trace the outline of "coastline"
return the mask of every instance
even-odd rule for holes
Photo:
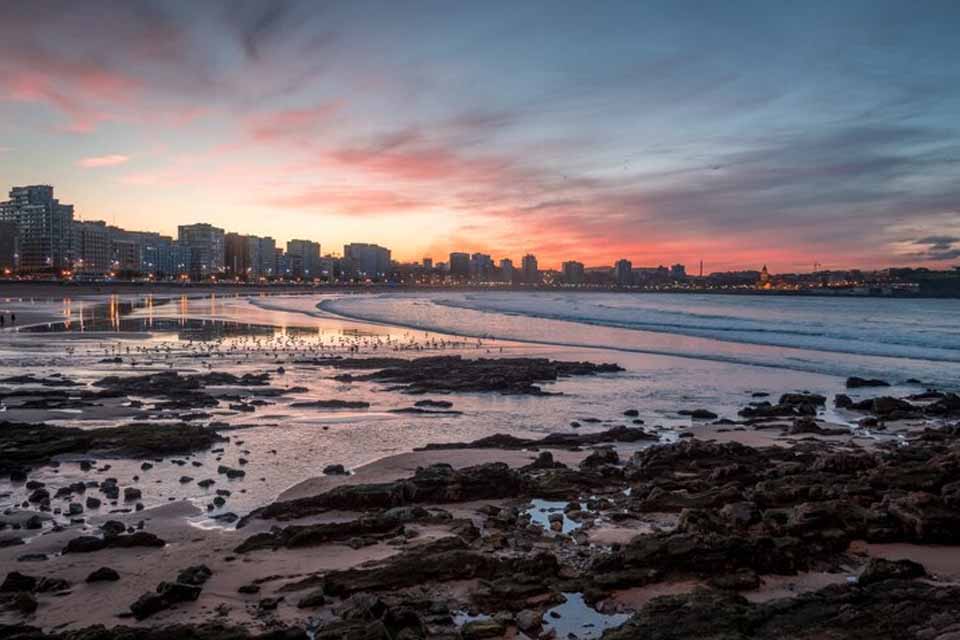
[[[376,283],[356,284],[325,283],[319,284],[273,283],[268,285],[222,282],[216,284],[202,283],[183,284],[159,282],[113,282],[101,284],[40,281],[13,281],[0,279],[0,296],[27,297],[43,294],[56,297],[64,292],[74,295],[139,293],[146,294],[173,294],[189,292],[199,294],[222,293],[263,293],[306,294],[355,292],[359,293],[408,291],[415,292],[452,291],[487,292],[492,291],[511,292],[558,292],[584,294],[609,294],[642,295],[677,294],[729,296],[845,298],[937,300],[960,298],[960,292],[933,293],[903,292],[892,294],[868,294],[829,289],[767,290],[753,287],[739,288],[697,288],[679,287],[641,288],[593,286],[586,287],[517,285],[490,286],[474,285],[448,285],[436,286],[417,284]]]

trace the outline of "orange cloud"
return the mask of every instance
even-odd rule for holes
[[[430,201],[408,196],[388,190],[382,190],[359,187],[349,187],[340,189],[333,188],[325,189],[312,189],[298,194],[268,199],[265,204],[278,207],[297,209],[318,210],[328,213],[368,216],[387,215],[400,211],[405,212],[418,209],[429,209],[434,205]]]
[[[102,156],[86,157],[77,162],[78,166],[85,168],[95,168],[116,166],[127,163],[130,158],[125,155],[114,154]]]

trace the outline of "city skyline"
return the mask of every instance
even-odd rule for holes
[[[696,264],[703,258],[717,271],[768,266],[774,271],[912,265],[948,269],[960,259],[960,123],[960,61],[954,54],[960,7],[952,3],[846,2],[794,6],[745,2],[735,9],[682,2],[604,3],[605,11],[549,3],[399,6],[392,3],[218,3],[91,2],[79,13],[56,1],[5,5],[0,26],[0,172],[8,185],[53,184],[79,218],[176,236],[178,227],[201,221],[235,232],[286,240],[311,237],[327,247],[362,242],[390,247],[400,262],[461,251],[519,258],[530,252],[551,269],[571,260],[609,265],[626,256],[635,264]],[[106,24],[112,38],[98,36]]]

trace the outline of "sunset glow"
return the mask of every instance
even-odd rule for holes
[[[635,265],[707,262],[708,269],[757,268],[764,262],[774,270],[902,265],[948,266],[960,258],[960,56],[955,55],[960,4],[879,2],[810,4],[673,2],[611,3],[600,13],[592,3],[227,3],[99,2],[69,13],[56,1],[4,5],[0,27],[0,172],[6,184],[55,184],[60,198],[76,205],[76,216],[176,235],[177,225],[201,221],[242,233],[318,240],[325,252],[339,252],[346,242],[373,242],[392,248],[395,259],[443,258],[451,251],[480,251],[515,258],[533,251],[547,268],[571,258],[599,266],[627,256]]]

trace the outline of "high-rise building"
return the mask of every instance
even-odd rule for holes
[[[75,272],[80,273],[102,275],[112,271],[111,232],[105,221],[84,221],[72,223],[72,234],[71,255]]]
[[[276,277],[284,279],[293,278],[288,256],[282,248],[276,248],[275,251],[274,272]]]
[[[276,243],[275,238],[269,237],[257,237],[258,250],[257,265],[257,276],[260,278],[272,278],[276,276]]]
[[[673,264],[670,269],[670,275],[673,279],[678,280],[682,280],[686,278],[686,273],[684,264]]]
[[[500,280],[506,283],[513,283],[515,276],[515,269],[512,260],[508,258],[502,258],[499,263],[499,272]]]
[[[470,257],[469,268],[469,275],[472,280],[487,282],[492,280],[494,272],[494,263],[490,255],[475,253]]]
[[[248,275],[248,271],[250,267],[250,260],[248,242],[249,237],[236,233],[231,232],[225,234],[224,240],[225,254],[225,273],[228,278],[235,279],[246,279]]]
[[[449,272],[451,277],[460,280],[464,280],[468,278],[470,274],[470,255],[462,252],[454,252],[449,254]]]
[[[291,240],[287,242],[286,250],[292,277],[309,280],[318,276],[320,269],[319,263],[320,259],[320,244],[307,240]]]
[[[538,262],[535,256],[531,254],[526,254],[522,260],[522,278],[524,283],[529,284],[539,284],[541,280],[541,275],[538,266]]]
[[[111,270],[115,273],[128,276],[141,274],[143,266],[143,254],[142,249],[145,238],[149,237],[150,233],[129,231],[109,225],[112,266]]]
[[[584,282],[585,272],[585,268],[583,263],[576,261],[566,261],[562,265],[563,280],[565,284],[576,285],[582,284]]]
[[[633,270],[632,263],[626,259],[622,259],[615,262],[614,273],[615,281],[618,286],[630,286],[633,282]]]
[[[191,225],[181,225],[178,229],[178,243],[190,249],[190,263],[189,272],[191,278],[198,280],[222,274],[225,267],[225,231],[204,222]]]
[[[18,236],[17,229],[17,223],[13,221],[0,221],[0,276],[7,275],[15,271],[17,267],[17,260],[18,256],[17,245]]]
[[[225,272],[228,277],[251,281],[261,278],[269,278],[274,276],[276,272],[276,244],[274,238],[228,233],[225,236]]]
[[[141,270],[142,274],[158,280],[173,280],[189,275],[191,258],[191,252],[190,248],[175,241],[169,236],[163,236],[158,233],[143,233],[141,249],[142,265]]]
[[[18,270],[22,272],[51,272],[71,268],[71,257],[73,206],[61,204],[53,195],[53,187],[48,185],[33,185],[12,188],[9,193],[10,200],[0,203],[0,222],[15,222],[17,229]]]
[[[432,258],[428,257],[424,257],[422,260],[422,267],[424,271],[431,271],[434,266]]]
[[[355,277],[375,279],[383,279],[391,272],[391,254],[390,250],[375,244],[357,243],[352,243],[344,246],[343,257],[346,271]]]
[[[328,282],[337,280],[341,274],[341,260],[333,255],[327,255],[321,257],[319,261],[319,269],[318,274],[321,279]]]

